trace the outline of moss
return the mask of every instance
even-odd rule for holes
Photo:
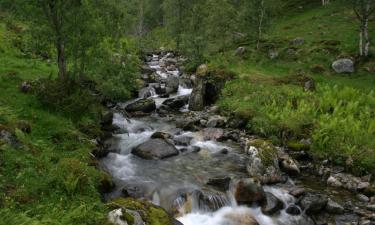
[[[115,209],[120,207],[125,210],[133,210],[138,212],[141,216],[144,222],[145,222],[150,225],[167,225],[172,224],[172,220],[171,218],[168,214],[163,208],[156,206],[149,202],[148,201],[132,199],[133,198],[119,198],[107,204],[110,209]]]
[[[287,147],[291,150],[296,151],[306,151],[310,150],[310,145],[308,145],[308,144],[297,141],[290,141],[287,143]]]
[[[100,172],[99,190],[102,193],[107,193],[111,191],[115,186],[115,185],[111,176],[107,173],[103,171]]]
[[[135,221],[134,216],[129,213],[125,210],[123,210],[123,215],[121,217],[122,220],[126,221],[128,225],[134,225]]]
[[[259,149],[258,155],[259,157],[262,161],[263,165],[268,166],[273,165],[275,157],[277,157],[277,150],[273,145],[271,142],[265,140],[259,139],[254,139],[249,142],[249,145],[252,146],[257,147],[255,148]]]

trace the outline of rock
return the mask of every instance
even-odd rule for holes
[[[279,53],[274,49],[270,49],[268,53],[268,57],[272,60],[277,58],[279,55]]]
[[[207,185],[213,186],[222,191],[226,191],[229,190],[229,186],[231,181],[231,177],[221,176],[219,177],[214,177],[209,179],[207,183]]]
[[[333,70],[337,73],[353,73],[355,72],[354,63],[351,59],[345,58],[344,59],[340,59],[333,62],[332,66]]]
[[[177,128],[181,128],[186,131],[194,131],[198,130],[197,126],[200,124],[200,120],[198,119],[186,118],[182,118],[184,119],[178,119],[176,122],[176,126]]]
[[[285,50],[285,51],[287,58],[289,58],[293,59],[297,58],[298,54],[296,49],[292,48],[289,48]]]
[[[189,99],[189,95],[185,95],[183,96],[179,96],[174,98],[170,98],[164,101],[162,104],[167,106],[171,109],[179,110],[180,109],[187,104],[188,104]]]
[[[217,140],[223,137],[224,133],[224,130],[220,128],[206,128],[201,131],[203,136],[204,140]]]
[[[244,47],[238,47],[235,52],[235,56],[240,56],[240,57],[244,55],[246,52],[246,48]]]
[[[228,127],[235,129],[242,129],[246,127],[248,120],[244,118],[238,116],[235,116],[231,117],[228,121],[227,126],[228,124]]]
[[[282,175],[281,171],[279,167],[278,157],[277,150],[272,144],[266,141],[259,139],[254,139],[256,140],[251,140],[246,143],[246,153],[248,154],[249,158],[247,165],[247,171],[250,176],[258,179],[264,184],[268,184],[280,182],[285,180]]]
[[[197,146],[194,146],[190,147],[191,151],[195,153],[196,153],[200,152],[201,148]]]
[[[155,72],[156,72],[156,70],[148,66],[144,65],[141,67],[141,73],[144,74],[150,75],[151,74]]]
[[[174,145],[167,141],[162,139],[152,139],[136,147],[132,150],[132,154],[136,155],[141,158],[149,160],[152,159],[162,159],[178,155],[180,153],[179,152]]]
[[[178,64],[177,63],[177,59],[173,58],[166,58],[164,61],[166,66],[170,66]]]
[[[288,155],[286,153],[284,156],[280,158],[281,161],[280,166],[281,164],[281,169],[287,173],[287,174],[292,175],[296,175],[300,174],[300,171],[298,163]]]
[[[24,93],[28,93],[29,92],[31,88],[31,84],[25,81],[25,82],[22,83],[20,87],[20,91]]]
[[[154,88],[152,87],[145,87],[146,88],[142,88],[140,91],[139,89],[138,97],[141,98],[147,98],[152,97],[155,93],[156,95],[156,92]]]
[[[186,136],[175,136],[173,139],[173,140],[176,145],[183,146],[189,146],[193,138],[194,137]]]
[[[316,85],[314,80],[312,79],[309,80],[304,83],[304,90],[307,91],[315,91],[316,89]]]
[[[16,136],[10,132],[4,129],[5,130],[1,130],[1,126],[0,129],[0,141],[4,142],[9,145],[13,147],[14,148],[20,147],[18,146],[20,145],[19,141],[18,141]]]
[[[326,206],[326,211],[331,214],[342,214],[344,211],[344,207],[339,204],[336,202],[330,199],[329,198]]]
[[[120,216],[123,221],[125,221],[130,225],[158,224],[163,225],[172,225],[174,219],[162,208],[158,206],[154,205],[148,201],[144,200],[140,200],[129,198],[119,198],[112,201],[107,204],[110,210],[121,209],[123,214],[124,215]],[[119,224],[122,225],[124,224]]]
[[[366,181],[364,184],[363,181],[361,179],[350,174],[344,173],[331,173],[328,179],[327,178],[327,183],[329,186],[338,187],[342,187],[346,189],[354,192],[363,190],[363,188],[367,186],[367,185]]]
[[[156,109],[156,105],[154,100],[152,99],[141,99],[129,104],[128,104],[125,108],[126,111],[131,113],[136,112],[150,113],[154,111]]]
[[[260,182],[254,179],[250,178],[246,179],[242,179],[238,181],[235,187],[235,191],[234,194],[236,201],[240,204],[248,204],[250,205],[257,202],[261,202],[265,197],[265,194]]]
[[[166,93],[172,94],[170,93],[176,93],[178,89],[179,85],[179,77],[175,76],[170,76],[166,81]]]
[[[224,216],[226,222],[225,225],[259,225],[259,224],[256,219],[252,216],[251,212],[243,210],[239,210],[237,211],[229,212],[226,214]]]
[[[194,83],[193,91],[192,92],[189,99],[189,110],[196,111],[200,111],[204,109],[205,101],[204,103],[204,98],[206,91],[206,87],[205,83],[203,79],[196,79]]]
[[[286,212],[287,213],[291,215],[300,215],[301,213],[301,211],[299,207],[295,205],[291,205],[287,207]]]
[[[289,191],[289,195],[290,194],[295,197],[297,198],[305,194],[306,192],[307,191],[303,188],[296,187]]]
[[[302,37],[298,37],[296,38],[292,40],[291,40],[290,44],[294,46],[299,46],[304,44],[305,42],[305,41]]]
[[[356,196],[358,200],[362,201],[363,202],[368,202],[371,200],[365,195],[361,194],[357,194]]]
[[[221,151],[220,149],[220,154],[228,154],[229,152],[229,150],[225,148],[224,147]]]
[[[209,69],[208,65],[204,64],[200,65],[197,69],[196,74],[198,77],[203,77],[207,75],[208,75],[209,71]]]
[[[284,207],[283,202],[274,195],[272,193],[266,192],[265,195],[265,201],[262,202],[261,207],[262,212],[267,215],[272,215],[279,211]]]
[[[218,116],[214,116],[210,118],[209,119],[206,125],[206,126],[210,128],[220,127],[224,127],[226,123],[226,119],[224,117]]]
[[[358,224],[359,220],[359,219],[358,215],[354,214],[343,214],[345,215],[340,215],[335,217],[335,225],[347,225]]]
[[[368,210],[375,212],[375,204],[371,204],[373,205],[367,205],[366,208]]]
[[[172,224],[173,225],[185,225],[183,224],[177,220],[175,219],[173,219]]]
[[[122,219],[123,215],[122,209],[120,208],[121,209],[116,209],[110,212],[109,211],[108,218],[109,222],[116,225],[128,225],[128,223]]]
[[[105,113],[102,116],[101,120],[101,124],[102,126],[105,125],[112,125],[114,115],[113,112],[109,111]]]
[[[168,139],[172,138],[172,135],[168,133],[162,132],[156,132],[152,134],[151,139]]]
[[[185,74],[184,74],[180,77],[179,81],[179,85],[183,87],[183,88],[187,88],[189,89],[193,88],[193,85],[192,80],[191,80],[189,75]]]
[[[299,203],[299,204],[306,213],[306,214],[310,215],[318,213],[323,210],[326,206],[328,202],[328,200],[327,196],[321,194],[317,194],[307,193],[307,194],[303,196]]]

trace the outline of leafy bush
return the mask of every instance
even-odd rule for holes
[[[99,102],[98,98],[94,97],[90,90],[85,87],[80,85],[74,81],[63,82],[60,80],[44,79],[39,79],[35,84],[34,90],[40,102],[49,108],[61,113],[68,117],[75,118],[79,118],[86,113],[95,112],[97,108],[96,106]]]

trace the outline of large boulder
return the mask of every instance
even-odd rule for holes
[[[154,111],[156,109],[156,105],[154,100],[152,99],[140,99],[136,101],[127,105],[125,108],[126,111],[131,113],[136,112],[150,113]]]
[[[185,96],[180,96],[172,98],[170,98],[166,100],[161,104],[167,106],[171,109],[173,109],[178,110],[187,104],[189,100],[189,95],[183,95]]]
[[[333,62],[332,66],[333,70],[337,73],[351,73],[355,72],[354,64],[353,60],[346,58],[342,59],[340,59]]]
[[[279,167],[278,153],[276,148],[270,143],[264,140],[258,139],[254,139],[256,140],[251,140],[246,143],[246,152],[249,157],[247,167],[247,171],[250,176],[258,179],[264,184],[268,184],[280,182],[285,180],[283,176]]]
[[[162,159],[178,155],[180,153],[179,152],[175,146],[167,140],[161,139],[152,139],[134,148],[132,151],[133,154],[136,155],[141,158],[149,160],[154,159]]]
[[[284,155],[280,156],[280,165],[282,170],[290,175],[296,175],[300,174],[300,170],[298,162],[296,161],[287,154],[282,154]]]
[[[257,202],[261,202],[264,199],[265,195],[264,191],[260,182],[255,179],[249,178],[247,179],[242,179],[237,182],[234,191],[235,189],[234,194],[236,201],[240,204],[250,204],[250,205]]]
[[[198,77],[203,77],[207,75],[208,75],[209,71],[209,69],[208,65],[204,64],[200,65],[197,69],[196,74]]]

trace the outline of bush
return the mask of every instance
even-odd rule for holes
[[[97,104],[101,101],[96,97],[94,97],[90,90],[83,86],[71,80],[66,82],[60,80],[46,79],[41,79],[34,83],[34,90],[38,98],[42,104],[55,111],[59,112],[65,116],[70,117],[74,119],[79,118],[84,115],[91,112],[95,114],[97,110]]]

